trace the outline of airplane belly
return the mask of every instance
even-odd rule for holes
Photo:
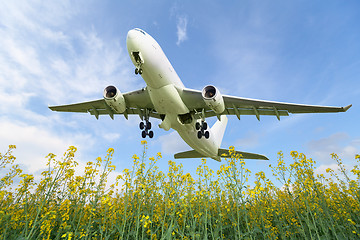
[[[186,106],[183,102],[177,90],[173,84],[169,84],[160,88],[153,88],[147,85],[147,89],[150,96],[150,98],[154,106],[156,111],[161,114],[184,114],[189,112],[188,108]]]
[[[184,86],[177,74],[168,60],[162,52],[163,57],[159,56],[157,57],[153,56],[151,60],[153,60],[151,62],[147,62],[143,64],[143,71],[144,69],[142,76],[147,85],[153,88],[160,88],[167,85],[172,84],[180,88],[184,88]],[[155,55],[159,55],[157,54],[152,54]]]
[[[194,124],[181,124],[177,119],[173,118],[171,118],[172,122],[172,128],[177,131],[182,139],[193,149],[207,157],[217,157],[219,147],[216,140],[214,135],[211,131],[211,129],[207,129],[210,133],[210,135],[209,139],[202,137],[200,140],[197,136],[197,131]]]
[[[173,81],[171,81],[172,77],[170,77],[168,73],[163,69],[161,69],[161,65],[153,63],[148,63],[143,65],[144,72],[142,75],[143,78],[146,83],[146,85],[151,87],[154,88],[160,88],[162,87],[173,83]]]
[[[197,137],[197,132],[193,126],[187,125],[178,125],[173,127],[179,134],[184,141],[192,148],[205,156],[210,157],[217,157],[218,152],[218,148],[219,148],[210,129],[209,128],[210,133],[210,137],[209,139],[205,139],[204,137],[200,139]]]

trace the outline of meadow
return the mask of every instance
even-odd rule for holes
[[[77,163],[75,159],[76,147],[70,147],[60,158],[51,153],[46,157],[47,169],[41,173],[41,180],[35,181],[33,175],[23,173],[16,162],[13,152],[16,147],[10,144],[8,151],[0,154],[0,239],[360,239],[360,171],[358,164],[348,170],[336,153],[330,156],[337,164],[339,169],[326,169],[327,174],[315,174],[315,162],[303,154],[293,151],[290,159],[285,159],[283,153],[279,152],[276,164],[268,166],[272,169],[272,182],[263,172],[251,173],[240,156],[236,156],[233,148],[228,149],[233,156],[225,160],[218,171],[211,170],[203,159],[197,169],[196,176],[186,173],[182,165],[173,161],[168,161],[168,172],[162,172],[157,166],[157,161],[165,161],[159,152],[155,157],[146,158],[147,144],[144,140],[142,155],[134,155],[132,168],[123,170],[114,182],[108,182],[109,174],[116,169],[112,162],[113,149],[109,149],[105,157],[88,162],[82,174],[77,174],[75,170]],[[255,182],[249,182],[250,173],[255,175]],[[356,164],[360,163],[360,156],[355,155]],[[20,183],[13,183],[20,177]]]

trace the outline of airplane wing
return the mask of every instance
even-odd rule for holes
[[[142,118],[145,114],[145,111],[148,111],[148,116],[160,119],[160,115],[156,112],[148,94],[147,90],[144,88],[142,89],[126,93],[123,94],[126,104],[126,108],[125,112],[121,114],[128,118],[128,116],[133,114],[138,115]],[[109,115],[112,119],[114,114],[120,114],[113,111],[106,103],[104,99],[97,100],[85,102],[66,105],[54,106],[49,106],[50,109],[54,111],[65,112],[72,112],[89,113],[94,116],[98,119],[99,115]]]
[[[246,98],[237,97],[233,96],[223,95],[223,98],[225,106],[225,111],[221,114],[230,115],[236,115],[240,120],[240,115],[255,115],[259,121],[260,119],[260,115],[271,115],[276,116],[280,121],[280,116],[288,116],[290,112],[294,114],[301,113],[324,113],[345,112],[353,105],[349,105],[345,107],[336,107],[326,106],[310,105],[289,103],[281,102],[269,101]],[[205,117],[210,117],[218,115],[211,109],[206,105],[203,99],[201,91],[189,89],[185,89],[180,93],[184,102],[189,109],[199,111],[201,112],[204,108]]]

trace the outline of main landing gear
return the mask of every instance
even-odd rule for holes
[[[146,122],[140,122],[139,126],[142,131],[143,129],[141,136],[142,134],[142,138],[146,138],[146,136],[150,136],[148,137],[153,138],[154,134],[152,130],[150,130],[151,128],[151,122],[150,122],[147,120],[144,121]]]
[[[197,135],[198,139],[201,139],[203,135],[207,140],[209,137],[209,131],[207,131],[208,126],[206,122],[205,121],[201,121],[201,124],[200,122],[196,122],[195,127],[197,131],[198,129]]]
[[[143,63],[143,60],[141,59],[140,52],[134,52],[132,53],[134,58],[136,62],[136,66],[135,73],[136,75],[139,74],[141,75],[143,72],[142,68],[141,67]]]
[[[144,109],[144,112],[142,112],[141,117],[142,120],[139,125],[140,129],[143,130],[141,134],[142,138],[146,138],[146,136],[149,136],[149,138],[153,138],[154,134],[153,131],[149,130],[151,129],[151,122],[149,121],[150,111],[149,109]]]

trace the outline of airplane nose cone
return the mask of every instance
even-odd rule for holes
[[[130,30],[127,35],[127,39],[131,40],[135,39],[138,35],[137,31],[135,30]]]

